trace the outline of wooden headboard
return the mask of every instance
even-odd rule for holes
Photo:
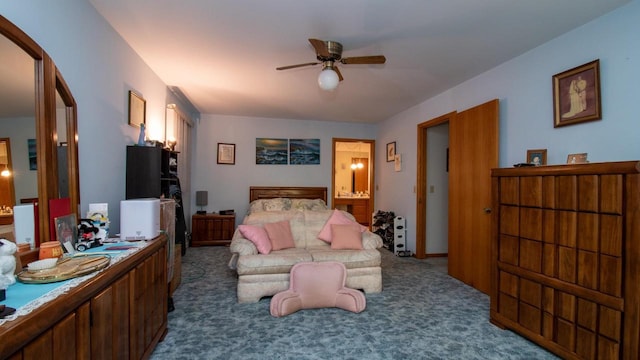
[[[259,199],[284,198],[307,199],[321,199],[327,204],[327,187],[277,187],[255,186],[250,186],[250,202]]]

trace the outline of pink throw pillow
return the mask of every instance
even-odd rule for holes
[[[263,227],[252,225],[239,225],[238,227],[242,235],[247,239],[251,241],[255,245],[257,249],[260,254],[269,254],[272,249],[272,245],[267,233]]]
[[[359,250],[363,249],[362,244],[362,233],[360,230],[360,226],[356,224],[333,224],[331,226],[333,239],[331,243],[331,249],[344,249]]]
[[[338,209],[334,209],[333,213],[327,221],[322,229],[318,235],[318,238],[328,243],[332,243],[332,234],[331,225],[336,224],[358,224],[360,227],[360,232],[365,232],[368,228],[357,223],[353,221],[345,215]]]
[[[265,229],[271,242],[272,248],[273,251],[278,250],[290,248],[295,248],[295,243],[291,232],[289,220],[284,220],[279,222],[273,223],[267,223],[263,225]]]

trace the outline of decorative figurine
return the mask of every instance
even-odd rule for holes
[[[5,289],[16,282],[15,276],[16,260],[14,255],[17,250],[17,245],[9,240],[2,238],[4,239],[0,239],[0,289]]]
[[[138,142],[137,144],[140,146],[144,146],[146,145],[145,140],[145,125],[146,124],[142,123],[140,125],[140,131],[139,135]]]
[[[78,227],[78,241],[76,245],[76,251],[84,251],[91,248],[102,246],[101,238],[98,238],[97,235],[99,232],[99,228],[94,226],[91,219],[80,219],[80,223]]]

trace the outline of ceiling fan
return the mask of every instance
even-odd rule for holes
[[[319,86],[324,90],[334,90],[343,77],[335,63],[339,62],[343,64],[383,64],[387,61],[384,55],[352,57],[342,58],[343,45],[335,41],[325,41],[317,39],[309,39],[309,41],[316,51],[316,57],[318,61],[280,67],[275,70],[285,70],[295,68],[322,64],[323,67],[318,78]]]

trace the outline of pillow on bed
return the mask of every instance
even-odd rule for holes
[[[328,210],[326,203],[321,199],[291,199],[291,210],[309,210],[313,211]]]
[[[272,249],[272,245],[267,233],[263,227],[252,225],[243,225],[245,224],[237,226],[239,230],[244,237],[249,240],[255,245],[257,249],[260,254],[269,254]]]
[[[291,207],[291,199],[285,198],[277,198],[273,199],[263,200],[263,205],[264,211],[278,211],[289,210]]]
[[[250,203],[250,207],[248,213],[249,214],[257,213],[259,212],[263,212],[264,210],[264,201],[266,200],[258,199],[260,200],[255,200]]]
[[[265,223],[264,228],[270,240],[273,251],[285,249],[290,248],[295,248],[295,243],[291,231],[290,224],[288,220],[283,220],[283,221],[272,223]]]
[[[331,225],[336,224],[357,224],[360,228],[360,232],[365,232],[368,228],[365,226],[363,226],[352,220],[345,215],[338,209],[334,209],[332,214],[327,221],[318,235],[318,238],[328,243],[332,243],[332,232]]]
[[[359,250],[363,249],[362,244],[362,233],[359,224],[331,224],[332,236],[331,249],[355,250]]]

